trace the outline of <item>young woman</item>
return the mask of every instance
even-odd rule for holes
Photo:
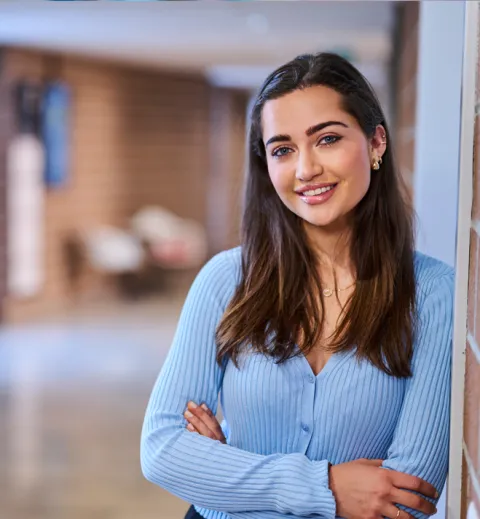
[[[261,89],[252,110],[249,140],[249,164],[240,248],[218,254],[204,266],[192,286],[183,309],[174,342],[151,395],[142,432],[141,461],[145,477],[194,505],[186,516],[210,519],[284,519],[305,516],[356,519],[427,517],[435,512],[435,503],[446,479],[448,454],[453,272],[447,265],[414,251],[411,211],[402,194],[387,125],[378,100],[365,78],[348,62],[334,54],[302,55],[273,72]],[[225,420],[221,428],[215,417],[219,393]]]

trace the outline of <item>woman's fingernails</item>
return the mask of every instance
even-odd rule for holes
[[[188,407],[192,408],[193,409],[194,409],[198,406],[194,403],[196,402],[191,401],[188,403]]]
[[[435,493],[435,498],[437,499],[439,496],[439,494],[437,490]]]
[[[190,411],[186,410],[188,411],[185,411],[184,415],[187,419],[191,419],[193,416],[193,415]]]
[[[209,409],[205,403],[204,402],[201,406],[201,408],[205,410],[206,411],[210,410]]]
[[[188,424],[186,428],[190,431],[192,432],[196,431],[195,430],[193,426],[194,425]]]

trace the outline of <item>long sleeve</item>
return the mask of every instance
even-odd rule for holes
[[[215,330],[235,287],[235,269],[228,252],[217,255],[201,271],[192,285],[183,308],[173,344],[153,389],[147,409],[141,437],[141,459],[142,471],[147,479],[189,502],[207,509],[230,512],[253,511],[269,511],[302,516],[316,513],[328,518],[335,518],[335,502],[328,485],[328,461],[310,461],[302,453],[261,455],[235,448],[187,431],[183,413],[189,400],[205,403],[216,413],[219,390],[222,383],[223,371],[216,362]]]
[[[416,476],[432,484],[440,494],[445,484],[448,467],[452,339],[454,274],[450,272],[436,279],[429,280],[430,289],[419,309],[419,320],[412,365],[413,377],[408,379],[402,408],[384,467]],[[415,517],[422,519],[429,517],[417,511],[404,508]]]

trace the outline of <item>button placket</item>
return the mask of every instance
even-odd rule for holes
[[[303,393],[302,398],[301,413],[299,417],[301,432],[299,443],[300,443],[299,447],[303,453],[306,453],[312,437],[315,393],[315,384],[316,380],[314,376],[311,372],[304,372],[302,377],[303,383]]]

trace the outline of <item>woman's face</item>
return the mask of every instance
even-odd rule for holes
[[[379,125],[373,139],[367,139],[355,118],[344,111],[341,105],[341,95],[326,86],[314,86],[302,90],[298,90],[266,103],[262,112],[262,130],[270,178],[277,193],[285,205],[307,223],[317,227],[327,227],[348,224],[348,216],[369,190],[372,161],[381,157],[385,150],[385,130]]]

